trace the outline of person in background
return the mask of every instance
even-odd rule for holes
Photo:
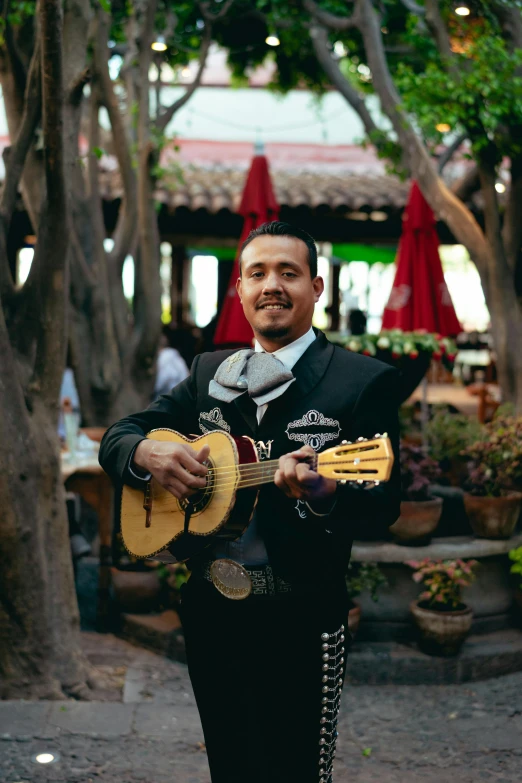
[[[166,326],[162,329],[160,340],[160,346],[157,359],[157,371],[153,397],[155,401],[159,396],[170,393],[171,389],[180,383],[190,374],[186,363],[178,350],[172,346],[171,340],[172,330]]]
[[[359,309],[353,309],[349,311],[348,322],[348,327],[351,335],[361,335],[366,333],[367,319],[365,313]]]
[[[74,566],[78,559],[91,554],[91,547],[83,533],[80,524],[81,508],[80,497],[72,492],[66,492],[66,503],[69,526],[70,547]],[[64,416],[64,403],[70,404],[73,414],[80,415],[80,403],[73,370],[70,364],[70,359],[68,355],[67,366],[64,371],[60,393],[60,413],[58,427],[58,435],[63,443],[66,438]]]

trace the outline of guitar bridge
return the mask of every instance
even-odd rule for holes
[[[144,494],[144,500],[143,507],[146,512],[145,528],[151,527],[152,507],[152,500],[151,483],[152,482],[148,481],[146,487]]]

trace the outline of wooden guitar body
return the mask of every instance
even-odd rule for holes
[[[224,432],[211,432],[201,436],[186,437],[170,429],[157,429],[148,433],[147,437],[159,441],[188,444],[197,452],[205,445],[210,446],[208,487],[191,497],[191,510],[187,532],[185,529],[188,501],[179,500],[153,478],[148,484],[146,492],[126,486],[122,490],[121,513],[121,532],[126,549],[132,555],[139,558],[149,557],[166,548],[181,562],[195,555],[217,538],[229,540],[238,539],[249,524],[257,500],[258,488],[237,489],[240,478],[240,465],[258,462],[258,455],[253,441],[246,437],[234,437]]]
[[[257,501],[258,487],[273,480],[279,464],[279,460],[259,461],[254,442],[246,436],[236,438],[223,431],[210,432],[202,436],[187,437],[169,429],[155,429],[146,436],[154,440],[190,445],[196,453],[205,445],[209,446],[207,486],[186,500],[179,500],[153,478],[147,483],[145,491],[125,486],[122,491],[121,514],[121,532],[125,546],[129,553],[138,558],[151,557],[166,549],[180,562],[195,556],[217,539],[234,540],[240,537],[250,522]],[[311,468],[326,477],[342,483],[351,482],[377,484],[390,478],[394,457],[390,441],[385,433],[372,439],[359,438],[355,443],[345,441],[310,458]]]

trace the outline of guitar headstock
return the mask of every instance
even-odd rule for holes
[[[360,484],[370,482],[377,486],[381,481],[389,480],[394,460],[394,455],[390,440],[386,433],[377,435],[372,439],[359,438],[356,442],[343,441],[340,445],[328,449],[317,455],[317,472],[328,478],[332,478],[341,482],[354,481]]]

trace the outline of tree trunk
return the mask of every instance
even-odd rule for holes
[[[38,230],[38,244],[23,307],[30,301],[31,326],[22,323],[35,337],[26,355],[17,355],[10,340],[3,308],[0,302],[0,353],[3,371],[0,375],[1,435],[4,447],[0,453],[0,507],[2,511],[0,558],[0,693],[1,697],[60,698],[65,693],[83,695],[88,689],[86,682],[88,667],[80,648],[78,611],[76,602],[57,435],[58,397],[65,356],[66,332],[65,328],[68,291],[68,254],[67,207],[64,166],[62,35],[62,0],[40,0],[39,17],[41,33],[43,130],[45,151],[44,160],[46,187],[49,197],[44,203]],[[0,264],[6,264],[8,259],[0,258]]]

